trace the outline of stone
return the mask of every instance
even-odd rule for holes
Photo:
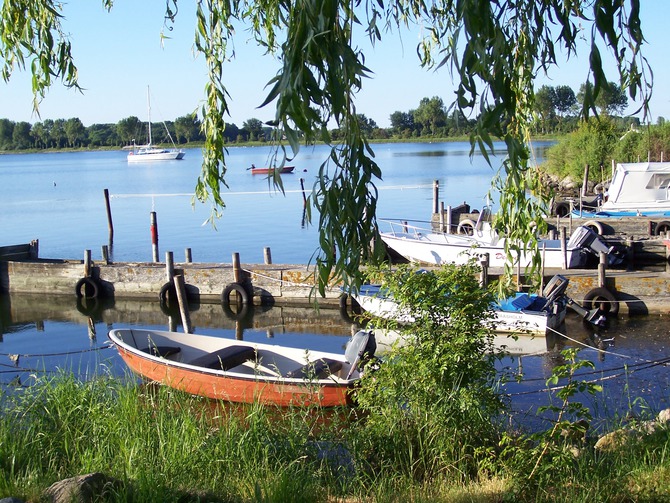
[[[100,473],[92,473],[67,479],[54,483],[45,491],[45,495],[48,500],[53,503],[90,503],[94,501],[103,501],[108,494],[116,491],[122,486],[121,482],[117,480]]]

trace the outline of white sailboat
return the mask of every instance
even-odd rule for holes
[[[148,117],[148,144],[139,146],[135,144],[135,140],[133,138],[133,150],[128,154],[127,159],[129,163],[153,161],[182,160],[185,154],[183,150],[175,148],[170,149],[153,146],[152,141],[151,118],[151,111],[149,87],[147,87]],[[166,126],[166,130],[172,142],[172,139]]]

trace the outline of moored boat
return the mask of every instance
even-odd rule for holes
[[[128,153],[127,160],[129,163],[157,161],[180,160],[184,158],[185,154],[183,150],[175,148],[165,148],[154,146],[152,142],[151,110],[149,92],[149,88],[147,88],[148,112],[148,141],[146,145],[139,146],[135,144],[135,140],[133,140],[132,151]],[[169,131],[166,126],[167,135],[171,138]]]
[[[428,228],[410,224],[409,221],[380,220],[390,225],[390,232],[380,232],[381,238],[386,245],[400,255],[413,262],[435,265],[441,265],[449,263],[464,264],[473,258],[488,254],[488,263],[490,267],[504,267],[508,260],[505,250],[505,238],[498,235],[488,222],[479,222],[475,228],[472,235],[441,233]],[[575,229],[564,247],[560,239],[538,239],[538,246],[545,268],[581,268],[587,265],[590,255],[598,256],[600,252],[609,253],[613,250],[604,243],[595,232],[587,227],[582,226]],[[528,267],[532,260],[532,253],[512,254],[512,263],[521,267]]]
[[[605,324],[605,318],[595,309],[588,311],[575,304],[565,293],[570,281],[562,275],[556,275],[547,284],[541,295],[519,292],[508,298],[500,300],[491,305],[491,316],[484,321],[497,333],[519,333],[531,335],[545,336],[552,331],[557,331],[565,319],[567,307],[571,307],[592,324],[599,326]],[[403,311],[387,290],[380,285],[362,285],[357,293],[351,296],[359,304],[360,308],[379,318],[392,319],[402,324],[414,322],[414,318],[411,313]]]
[[[613,177],[601,204],[591,211],[577,209],[573,211],[573,215],[598,218],[603,217],[651,216],[670,216],[670,162],[639,162],[635,163],[620,163],[616,165]]]
[[[213,336],[140,329],[114,329],[109,332],[109,337],[130,369],[146,378],[194,395],[234,402],[248,403],[257,402],[282,406],[304,406],[315,405],[326,407],[348,405],[352,403],[352,389],[361,376],[364,362],[373,356],[376,345],[373,334],[360,330],[349,342],[344,354],[339,354],[222,338]]]
[[[276,172],[281,173],[279,174],[292,173],[296,167],[292,166],[272,167],[264,167],[258,168],[252,165],[250,169],[252,174],[273,174]]]

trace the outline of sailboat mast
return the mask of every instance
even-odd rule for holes
[[[152,145],[152,140],[151,121],[151,116],[150,95],[150,89],[148,85],[147,88],[147,93],[148,115],[148,145]]]

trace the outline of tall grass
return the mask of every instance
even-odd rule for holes
[[[425,434],[439,431],[439,418],[426,422],[425,431],[416,432],[399,424],[394,435],[370,435],[369,418],[356,416],[355,410],[279,409],[257,405],[233,406],[187,395],[162,386],[137,385],[135,380],[101,377],[85,382],[66,374],[40,379],[35,386],[3,395],[0,419],[0,498],[14,496],[35,502],[49,485],[61,479],[97,471],[123,481],[111,501],[155,502],[220,501],[300,502],[411,501],[479,502],[500,501],[670,501],[670,434],[664,428],[613,453],[599,453],[586,446],[576,458],[567,447],[555,446],[532,481],[527,478],[537,458],[537,446],[526,440],[502,451],[492,444],[475,472],[458,474],[458,465],[438,470],[410,465],[414,462],[426,463],[445,446]],[[451,425],[454,447],[460,442]]]

